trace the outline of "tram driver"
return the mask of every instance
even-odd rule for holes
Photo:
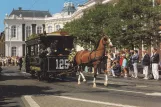
[[[58,40],[53,40],[55,41],[51,42],[50,47],[47,48],[48,54],[49,55],[53,55],[57,53],[57,46]]]
[[[43,44],[44,43],[40,44],[40,49],[39,53],[40,63],[39,61],[40,65],[41,70],[45,71],[46,63],[46,58],[47,60],[46,56],[48,52],[45,45]]]

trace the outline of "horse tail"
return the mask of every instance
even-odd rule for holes
[[[77,54],[76,54],[73,59],[73,67],[74,67],[78,65],[76,59]]]
[[[73,59],[73,64],[74,72],[77,72],[78,70],[78,64],[76,60],[77,52]]]

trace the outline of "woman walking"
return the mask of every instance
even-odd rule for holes
[[[122,57],[123,57],[122,68],[124,73],[124,77],[127,78],[127,59],[125,54],[123,54]]]

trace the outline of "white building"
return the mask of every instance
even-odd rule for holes
[[[9,14],[11,15],[6,15],[5,20],[4,18],[5,30],[5,56],[24,56],[25,54],[25,42],[26,38],[32,34],[44,33],[43,32],[44,29],[45,31],[45,18],[48,17],[52,17],[49,11],[40,11],[26,10],[22,10],[22,8],[17,9],[19,10],[12,9],[14,10]]]
[[[5,36],[6,34],[5,41],[5,56],[24,56],[25,54],[25,41],[28,36],[32,34],[36,34],[41,33],[45,30],[48,33],[50,33],[58,30],[62,28],[63,28],[64,24],[78,18],[82,17],[83,13],[84,10],[93,6],[98,3],[103,3],[103,4],[108,2],[112,0],[87,0],[89,1],[82,5],[80,5],[76,8],[78,9],[75,9],[74,4],[70,2],[64,3],[64,6],[61,13],[57,13],[53,15],[50,14],[49,11],[44,11],[26,10],[22,10],[22,8],[20,8],[17,10],[13,9],[13,11],[9,14],[11,15],[6,15],[5,20],[4,18],[5,32]],[[77,47],[77,50],[81,50],[82,49],[81,47]]]

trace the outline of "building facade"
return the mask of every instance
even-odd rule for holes
[[[24,56],[26,52],[25,51],[25,42],[26,38],[32,34],[36,34],[43,33],[43,31],[46,31],[48,33],[54,32],[62,28],[66,23],[78,18],[82,17],[83,13],[84,10],[89,8],[93,6],[98,3],[102,3],[103,4],[113,0],[88,0],[85,4],[81,5],[78,5],[77,9],[72,2],[68,2],[64,3],[64,8],[63,6],[62,12],[51,15],[49,12],[50,11],[44,11],[28,10],[24,10],[21,8],[20,8],[17,10],[13,9],[10,15],[6,15],[4,20],[5,32],[5,56]],[[80,50],[84,48],[82,48],[78,46],[77,45],[77,50]]]
[[[32,34],[36,34],[43,33],[43,32],[45,29],[45,18],[48,17],[52,17],[52,15],[48,12],[50,11],[42,11],[26,10],[22,10],[22,8],[20,8],[17,10],[13,9],[13,10],[10,15],[6,15],[5,20],[4,18],[5,30],[5,56],[24,56],[25,54],[25,41],[29,35],[30,36]]]

